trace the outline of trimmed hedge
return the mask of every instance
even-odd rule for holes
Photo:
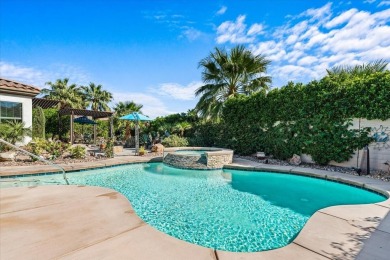
[[[369,136],[369,129],[353,130],[349,128],[352,118],[360,118],[385,120],[390,118],[390,72],[386,71],[358,77],[351,77],[342,81],[338,81],[327,76],[319,81],[313,81],[305,85],[300,83],[295,84],[291,82],[279,89],[273,89],[268,94],[261,92],[251,96],[242,96],[228,100],[225,105],[219,130],[223,129],[221,136],[215,138],[221,145],[233,149],[240,154],[250,154],[261,150],[273,155],[278,158],[283,159],[289,158],[294,154],[306,153],[311,155],[314,161],[321,164],[326,164],[332,160],[341,162],[349,159],[354,151],[373,141]]]

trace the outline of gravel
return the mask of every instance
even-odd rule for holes
[[[266,159],[259,159],[254,156],[243,156],[235,155],[234,158],[240,158],[245,159],[256,162],[266,164],[268,160],[268,164],[272,165],[291,166],[305,168],[317,169],[330,171],[353,175],[357,176],[359,175],[354,168],[328,165],[322,165],[307,163],[301,163],[299,166],[291,164],[287,161],[270,158]],[[390,171],[371,170],[369,175],[363,175],[366,177],[383,180],[384,181],[390,181]]]

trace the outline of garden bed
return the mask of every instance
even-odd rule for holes
[[[264,159],[259,159],[254,156],[245,156],[235,155],[234,158],[241,158],[260,163],[266,163],[272,165],[292,166],[296,167],[316,169],[342,173],[358,176],[359,175],[354,168],[335,166],[329,165],[322,165],[307,163],[302,163],[298,166],[290,163],[288,161],[270,158]],[[375,170],[371,170],[369,175],[361,174],[367,177],[381,180],[390,182],[390,173],[388,172]]]
[[[86,157],[81,159],[77,159],[68,157],[63,158],[61,157],[54,160],[48,160],[56,164],[70,164],[83,162],[87,162],[103,160],[108,159],[105,157],[98,157],[87,155],[86,156]],[[23,160],[9,161],[0,162],[0,166],[20,166],[41,165],[48,165],[44,162],[40,161],[33,161],[26,156],[27,157],[23,157]]]

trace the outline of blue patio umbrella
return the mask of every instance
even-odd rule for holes
[[[73,120],[75,123],[84,124],[97,124],[96,122],[92,120],[85,116],[83,116],[81,117],[76,118]]]
[[[126,120],[135,121],[136,124],[135,129],[135,153],[137,156],[139,149],[139,122],[142,121],[153,121],[150,118],[137,112],[134,112],[127,115],[121,117],[118,119]]]
[[[120,117],[119,119],[134,121],[153,121],[150,118],[144,115],[137,112],[133,112],[133,113]]]

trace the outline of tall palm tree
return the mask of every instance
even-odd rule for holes
[[[244,46],[240,45],[235,47],[228,53],[224,50],[216,48],[214,52],[199,62],[199,67],[203,67],[202,79],[205,84],[196,90],[196,96],[201,96],[196,108],[201,116],[214,120],[219,118],[221,113],[224,102],[230,98],[242,94],[248,95],[261,90],[267,90],[271,81],[271,77],[264,75],[270,62],[263,55],[255,55],[248,50]]]
[[[68,85],[69,83],[69,78],[65,78],[63,79],[58,79],[54,82],[45,82],[46,86],[47,85],[51,87],[49,88],[42,89],[41,93],[45,95],[44,98],[49,99],[62,101],[61,104],[61,108],[66,107],[64,106],[69,106],[73,108],[84,108],[85,104],[82,97],[81,89],[75,84]]]
[[[113,98],[111,93],[107,91],[102,89],[102,85],[95,85],[95,84],[91,82],[88,86],[85,86],[81,87],[83,92],[84,99],[86,102],[88,107],[90,106],[92,110],[99,111],[110,111],[110,109],[108,105],[108,103],[112,101]]]
[[[135,102],[131,101],[126,101],[124,102],[120,102],[116,104],[114,108],[116,120],[118,123],[119,126],[123,120],[122,121],[118,121],[119,116],[120,117],[131,113],[134,112],[142,113],[141,108],[142,110],[143,105],[141,104],[136,104]],[[131,135],[130,128],[130,123],[127,119],[125,122],[126,129],[125,136],[126,141]]]

